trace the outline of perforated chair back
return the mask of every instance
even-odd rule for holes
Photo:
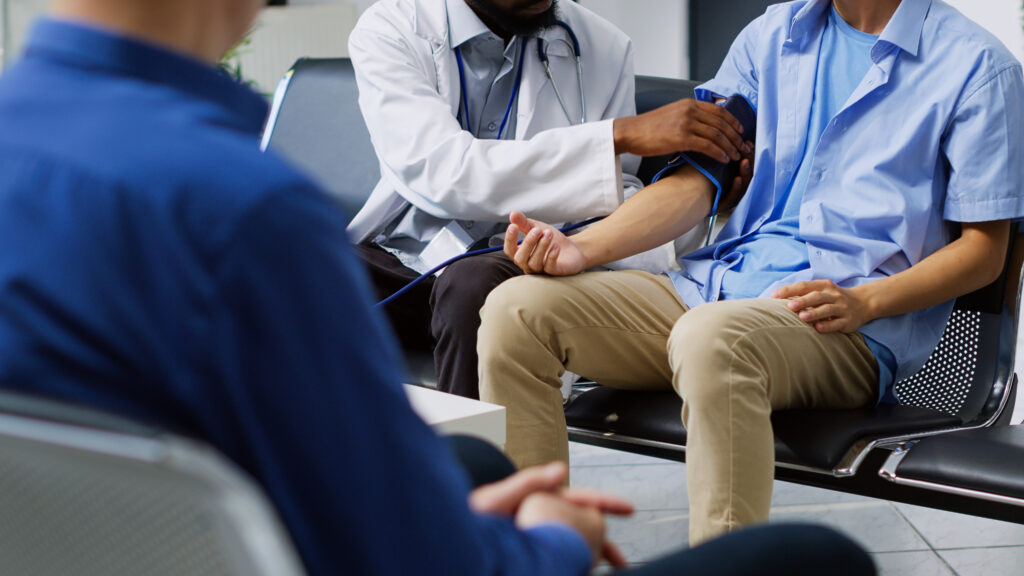
[[[73,574],[77,576],[301,576],[304,572],[284,530],[260,489],[234,466],[206,445],[123,421],[60,404],[0,393],[0,573],[24,575]]]
[[[901,405],[924,407],[957,416],[966,424],[983,424],[991,420],[1004,405],[1012,370],[1014,346],[1016,290],[1006,290],[1008,277],[1020,277],[1012,272],[1011,267],[1016,265],[1010,257],[1020,237],[1014,234],[1003,273],[996,282],[958,299],[939,343],[927,362],[917,373],[895,384],[895,392]]]
[[[349,217],[361,208],[381,177],[379,163],[358,105],[358,93],[351,61],[347,58],[316,59],[304,58],[297,61],[280,83],[275,95],[274,103],[264,131],[262,148],[280,154],[319,184],[342,208]]]

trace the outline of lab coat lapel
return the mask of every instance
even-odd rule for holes
[[[438,93],[449,103],[453,117],[458,115],[461,91],[456,60],[450,44],[447,10],[445,2],[437,0],[417,0],[415,4],[416,9],[415,20],[415,33],[430,43],[435,72]]]
[[[448,102],[453,116],[457,117],[459,113],[461,89],[458,69],[453,50],[449,46],[447,42],[443,42],[433,47],[433,56],[436,73],[438,94]]]
[[[527,45],[524,55],[523,79],[518,102],[518,113],[516,129],[516,139],[526,139],[542,130],[569,125],[548,80],[543,66],[538,57],[537,47],[538,37],[526,39]],[[561,41],[549,42],[548,37],[562,32],[553,28],[541,32],[538,36],[548,42],[548,55],[551,67],[571,113],[579,116],[578,90],[575,73],[572,72],[570,84],[565,72],[575,65],[566,46]]]

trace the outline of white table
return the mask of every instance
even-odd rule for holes
[[[405,388],[412,407],[419,415],[440,434],[464,434],[482,438],[503,449],[506,438],[505,407],[461,397],[422,387],[406,384]]]

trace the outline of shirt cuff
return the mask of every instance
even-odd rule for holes
[[[549,550],[553,557],[564,559],[568,568],[565,574],[585,576],[590,572],[592,559],[589,547],[581,535],[567,525],[559,523],[547,523],[524,530],[541,545]]]

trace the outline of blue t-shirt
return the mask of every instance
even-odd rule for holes
[[[397,347],[372,307],[368,280],[349,249],[344,223],[334,204],[308,181],[276,157],[258,153],[258,133],[266,113],[264,100],[203,63],[93,28],[45,19],[34,32],[22,60],[0,78],[0,351],[0,386],[91,406],[160,425],[210,442],[260,482],[284,521],[311,576],[434,574],[438,575],[585,574],[590,564],[588,547],[576,532],[557,524],[520,532],[511,519],[473,514],[467,504],[468,482],[446,447],[413,412],[399,382]]]

